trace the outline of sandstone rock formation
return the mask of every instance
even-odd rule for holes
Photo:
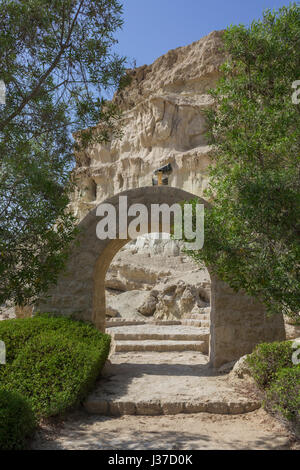
[[[156,285],[151,291],[130,290],[112,295],[110,291],[107,292],[106,299],[107,305],[105,314],[109,317],[121,317],[130,320],[138,320],[144,317],[153,317],[157,319],[168,319],[172,320],[184,318],[187,315],[199,313],[200,309],[209,306],[210,294],[210,283],[202,282],[197,283],[197,275],[196,280],[188,282],[178,278],[168,282]]]
[[[149,236],[141,237],[125,246],[112,262],[106,276],[107,302],[107,316],[120,317],[130,320],[139,319],[141,315],[158,319],[180,319],[194,313],[198,313],[199,309],[210,305],[210,279],[206,268],[202,269],[180,251],[180,247],[175,245],[176,250],[174,254],[174,242],[166,236],[162,239]]]
[[[123,111],[122,124],[122,137],[114,139],[106,145],[96,145],[86,151],[76,155],[76,166],[74,173],[79,188],[73,196],[72,208],[78,218],[82,219],[90,209],[112,195],[129,188],[148,186],[152,184],[152,174],[154,170],[167,163],[172,163],[172,172],[169,178],[169,185],[187,190],[201,196],[207,184],[207,167],[210,163],[209,156],[210,149],[206,142],[205,134],[206,130],[204,112],[213,103],[207,91],[214,86],[219,75],[219,66],[224,60],[221,50],[222,46],[222,32],[216,31],[188,46],[172,50],[155,61],[152,65],[140,67],[128,72],[132,83],[113,98]],[[138,311],[147,316],[162,318],[178,318],[184,316],[188,309],[194,310],[209,303],[209,277],[207,272],[205,287],[199,285],[203,280],[182,277],[182,273],[196,269],[181,253],[180,243],[167,239],[144,236],[126,246],[113,261],[106,276],[106,288],[120,291],[118,298],[108,293],[107,316],[131,316],[127,308],[128,295],[132,297],[136,317]],[[136,303],[138,296],[128,293],[127,298],[122,292],[152,289],[151,294],[137,310]],[[159,255],[164,259],[155,260],[155,255]],[[176,261],[172,263],[171,258],[176,256]],[[203,292],[199,298],[199,288]],[[124,306],[120,303],[123,298]]]
[[[76,156],[76,167],[74,173],[79,187],[74,195],[72,207],[79,220],[91,209],[108,197],[127,189],[152,185],[152,172],[164,164],[171,163],[173,171],[169,178],[169,185],[180,188],[201,196],[207,184],[207,167],[209,163],[209,148],[205,139],[206,125],[203,111],[213,103],[207,91],[216,84],[220,65],[224,60],[222,52],[222,32],[215,31],[193,44],[170,51],[155,61],[152,65],[140,67],[129,72],[132,79],[132,83],[114,98],[123,110],[122,125],[122,136],[105,145],[99,144]]]
[[[131,78],[131,84],[115,95],[114,100],[124,112],[121,121],[122,137],[113,139],[110,143],[103,145],[98,144],[76,155],[74,174],[78,187],[72,198],[72,209],[79,221],[94,207],[109,197],[127,189],[152,185],[152,172],[166,163],[172,164],[172,172],[169,178],[169,186],[185,189],[200,197],[207,185],[207,168],[210,162],[209,156],[210,148],[207,144],[205,135],[206,129],[204,110],[213,104],[208,90],[214,87],[219,75],[219,68],[224,59],[222,49],[222,32],[216,31],[190,45],[173,50],[159,58],[151,65],[128,71]],[[210,289],[208,272],[205,280],[195,274],[187,279],[182,274],[195,270],[181,253],[180,243],[168,240],[143,237],[125,247],[118,259],[113,261],[106,276],[106,288],[122,292],[117,296],[107,295],[107,316],[137,317],[141,314],[161,318],[179,318],[209,304]],[[150,290],[150,295],[139,305],[135,305],[140,296],[125,291]],[[127,306],[131,295],[133,311],[129,312]],[[159,255],[164,259],[155,260],[155,255]],[[126,252],[140,256],[126,256]]]
[[[132,290],[131,291],[119,293],[118,295],[113,295],[107,291],[106,296],[106,300],[107,304],[106,309],[106,315],[109,317],[120,317],[124,318],[128,320],[140,320],[144,319],[143,315],[139,311],[140,306],[145,302],[149,295],[147,291]]]

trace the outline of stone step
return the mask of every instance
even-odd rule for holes
[[[208,341],[209,337],[209,329],[190,326],[185,326],[180,323],[177,325],[162,324],[149,323],[145,325],[133,325],[108,328],[106,331],[116,340],[159,340],[173,340],[200,341],[204,340]]]
[[[144,325],[148,322],[141,320],[142,321],[128,320],[120,319],[116,318],[118,319],[108,320],[110,321],[107,320],[105,324],[106,328],[110,328],[124,326],[131,326]]]
[[[134,415],[145,415],[149,416],[158,415],[173,415],[183,413],[199,413],[203,412],[217,414],[223,414],[231,415],[248,413],[260,408],[261,404],[258,400],[246,400],[238,399],[225,401],[212,398],[208,400],[194,400],[190,402],[178,400],[162,401],[158,400],[144,401],[140,400],[136,401],[116,399],[112,400],[105,400],[94,395],[90,395],[84,404],[86,411],[90,413],[111,416]]]
[[[182,325],[180,324],[185,324],[193,326],[193,324],[189,322],[190,320],[207,321],[209,322],[209,315],[205,314],[191,314],[190,318],[185,318],[181,320],[128,320],[119,318],[115,318],[110,320],[106,320],[106,328],[111,328],[123,326],[129,326],[150,325],[173,326]],[[194,326],[202,326],[198,324]],[[189,323],[182,323],[186,321]],[[205,326],[207,325],[202,325]]]
[[[177,333],[165,332],[167,333],[159,332],[142,332],[118,332],[116,333],[112,332],[111,334],[114,340],[129,341],[152,340],[157,340],[162,341],[166,340],[187,341],[203,341],[208,340],[209,336],[209,332],[205,331],[203,333],[199,327],[199,332],[195,333]]]
[[[187,319],[183,319],[181,322],[181,324],[184,326],[197,327],[204,327],[209,328],[210,324],[211,323],[207,320],[201,320]]]
[[[120,352],[112,355],[107,362],[93,391],[84,402],[85,409],[89,412],[101,415],[115,416],[126,415],[171,415],[181,413],[198,413],[202,412],[222,414],[239,414],[253,411],[260,407],[261,403],[244,392],[240,392],[228,379],[227,374],[217,374],[215,370],[210,367],[208,357],[200,352],[196,351],[172,352],[137,352]]]
[[[203,308],[199,308],[200,312],[204,314],[210,314],[211,310],[211,307],[201,307]]]
[[[209,338],[209,328],[203,328],[179,325],[157,325],[152,323],[147,325],[127,326],[117,328],[107,329],[107,331],[112,337],[114,341],[145,341],[149,340],[160,341],[166,341],[170,340],[175,341],[206,341],[208,344]]]
[[[120,318],[115,318],[110,320],[106,320],[106,328],[109,328],[123,326],[128,326],[151,325],[164,325],[168,326],[175,325],[173,326],[180,325],[181,325],[181,320],[128,320]]]
[[[206,320],[210,320],[210,315],[205,313],[193,313],[195,314],[192,314],[188,317],[185,318],[189,319]]]
[[[119,340],[114,342],[113,347],[113,352],[118,353],[116,352],[143,351],[155,351],[159,352],[184,351],[199,351],[207,354],[208,346],[208,341],[186,341],[164,340],[151,340],[135,341],[127,340],[125,341]]]
[[[167,325],[165,326],[171,325],[175,326],[176,325],[181,325],[181,320],[153,320],[149,322],[150,325],[154,324],[155,325]]]

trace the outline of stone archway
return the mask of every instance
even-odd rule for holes
[[[78,242],[74,246],[65,271],[60,277],[56,286],[50,289],[46,298],[40,300],[36,310],[71,316],[88,321],[92,321],[100,331],[105,331],[105,279],[106,273],[113,258],[120,249],[131,240],[127,239],[99,240],[96,235],[96,226],[100,219],[96,214],[95,208],[79,224],[80,231]],[[260,342],[267,341],[281,340],[285,338],[283,319],[279,316],[267,318],[264,307],[254,299],[242,293],[235,293],[224,283],[210,273],[211,281],[211,316],[210,347],[209,354],[211,363],[214,367],[218,367],[224,363],[235,360],[241,356],[252,351],[254,346]],[[154,186],[127,190],[104,201],[115,206],[118,217],[119,195],[128,196],[128,206],[136,203],[143,204],[150,210],[151,204],[172,204],[192,199],[197,196],[180,189],[166,186]],[[205,200],[198,198],[208,209],[209,205]]]

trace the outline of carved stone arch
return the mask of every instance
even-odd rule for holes
[[[79,223],[80,232],[77,239],[79,243],[75,243],[65,271],[60,277],[56,285],[50,289],[46,298],[40,300],[35,310],[71,316],[88,321],[92,321],[100,331],[105,331],[105,276],[112,260],[119,250],[131,240],[118,239],[118,223],[117,227],[117,239],[99,240],[96,235],[96,227],[100,219],[96,214],[96,207]],[[209,353],[211,364],[215,367],[237,359],[243,355],[252,351],[254,346],[260,342],[267,341],[281,340],[285,338],[283,319],[279,316],[268,318],[263,306],[254,299],[242,293],[235,293],[229,287],[210,272],[211,282],[211,303],[210,344]],[[149,216],[151,204],[164,204],[171,205],[197,197],[207,209],[210,205],[204,200],[181,189],[167,186],[153,186],[127,190],[110,198],[103,202],[112,204],[116,210],[118,221],[119,205],[119,196],[127,196],[128,206],[136,203],[143,204],[148,208]],[[151,231],[151,216],[147,233]]]

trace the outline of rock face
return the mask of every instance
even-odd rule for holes
[[[181,319],[187,315],[199,313],[200,309],[209,307],[210,298],[210,283],[203,280],[199,281],[200,276],[194,273],[194,279],[188,279],[184,276],[180,279],[180,275],[170,281],[155,285],[151,291],[131,290],[113,295],[108,291],[106,295],[107,303],[106,315],[109,317],[121,317],[130,320],[136,320],[152,316],[157,319],[166,319],[170,320]]]
[[[133,290],[149,290],[162,280],[171,275],[171,271],[168,269],[155,269],[155,267],[151,261],[147,256],[139,257],[136,255],[130,255],[130,261],[128,260],[128,256],[126,253],[125,256],[118,256],[117,260],[113,261],[106,276],[106,288],[108,288],[122,291]]]
[[[192,260],[181,253],[180,247],[175,245],[179,252],[176,257],[177,250],[173,251],[174,242],[167,237],[160,239],[146,235],[127,245],[121,250],[112,262],[106,275],[107,303],[107,317],[115,316],[133,320],[133,310],[135,319],[142,315],[148,317],[172,320],[180,319],[190,314],[198,313],[199,309],[210,305],[210,279],[208,271],[196,264]]]
[[[207,185],[207,168],[210,162],[209,156],[210,148],[207,144],[205,136],[206,129],[204,111],[213,104],[208,90],[214,87],[219,75],[219,68],[224,60],[222,53],[222,31],[215,31],[193,44],[170,51],[148,66],[143,66],[128,72],[132,81],[123,91],[116,94],[114,100],[123,111],[121,122],[122,136],[105,145],[98,144],[84,152],[77,154],[74,173],[78,186],[72,201],[72,209],[80,220],[93,208],[107,198],[127,189],[152,185],[152,171],[168,163],[172,164],[172,172],[169,176],[168,184],[201,196]],[[209,304],[210,289],[208,272],[204,281],[203,274],[186,277],[187,272],[195,271],[195,267],[181,255],[180,243],[166,239],[144,236],[126,246],[121,252],[117,260],[113,260],[106,276],[106,288],[119,291],[119,296],[107,294],[107,315],[124,317],[131,319],[141,314],[164,319],[176,319]],[[141,304],[137,305],[140,296],[128,291],[151,290]],[[132,313],[128,309],[129,297],[132,302]]]
[[[139,312],[139,309],[147,299],[149,295],[146,291],[132,290],[130,291],[121,293],[117,295],[113,295],[109,293],[106,294],[106,303],[107,301],[106,315],[109,317],[121,317],[127,320],[143,320],[144,316]]]
[[[152,185],[152,172],[163,165],[171,163],[173,171],[169,178],[169,185],[180,188],[200,196],[207,185],[207,167],[210,163],[209,152],[205,136],[206,129],[204,111],[213,103],[207,91],[214,86],[218,77],[218,70],[224,58],[220,50],[222,46],[222,32],[216,31],[190,45],[173,50],[159,58],[151,65],[143,66],[129,72],[132,79],[132,83],[114,98],[123,110],[122,125],[122,138],[114,139],[107,145],[97,145],[76,156],[77,163],[74,173],[78,183],[78,189],[74,195],[72,207],[79,220],[91,209],[108,197],[127,189]]]
[[[200,308],[208,307],[210,302],[210,283],[201,282],[197,282],[197,273],[195,273],[194,279],[189,280],[179,278],[168,283],[159,285],[149,293],[153,299],[157,299],[156,306],[154,313],[156,318],[161,319],[178,319],[191,314],[198,314]]]

